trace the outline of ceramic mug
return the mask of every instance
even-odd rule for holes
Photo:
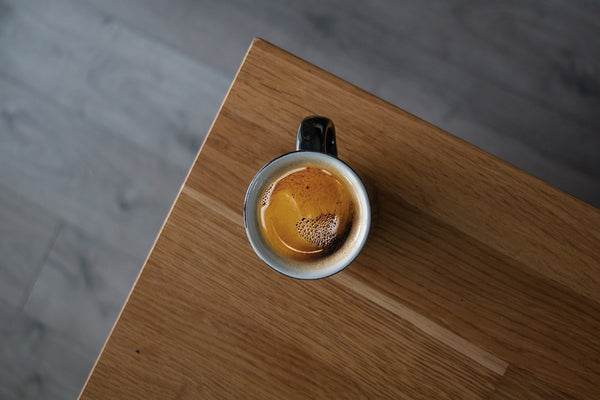
[[[296,151],[282,155],[266,164],[253,178],[246,193],[244,208],[245,229],[250,243],[257,255],[269,266],[282,274],[299,279],[317,279],[326,277],[341,271],[357,257],[366,242],[371,223],[371,211],[367,191],[359,176],[345,163],[338,158],[334,126],[331,120],[323,117],[308,117],[301,122],[297,134]]]

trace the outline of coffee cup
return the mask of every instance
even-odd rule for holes
[[[366,242],[371,222],[371,213],[368,194],[362,181],[352,168],[338,158],[334,125],[330,119],[315,116],[304,119],[300,124],[297,135],[296,151],[285,154],[267,163],[253,178],[246,193],[244,208],[244,223],[249,242],[259,258],[276,271],[291,277],[301,279],[317,279],[326,277],[341,271],[357,257]]]

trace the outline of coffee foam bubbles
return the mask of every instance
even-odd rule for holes
[[[269,204],[271,195],[273,190],[274,184],[270,184],[267,188],[263,193],[261,199],[261,206],[266,206]]]
[[[334,214],[329,213],[325,214],[322,214],[315,218],[307,219],[303,217],[301,220],[296,223],[296,227],[301,238],[312,244],[321,248],[326,248],[332,245],[337,236],[337,229],[339,225],[339,218]]]

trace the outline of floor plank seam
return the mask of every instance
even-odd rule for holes
[[[43,257],[39,265],[36,269],[35,274],[35,278],[32,279],[26,290],[26,294],[21,305],[20,304],[19,311],[24,314],[24,310],[29,300],[34,287],[44,267],[48,261],[51,253],[54,248],[60,234],[64,228],[66,223],[65,221],[60,220],[54,232],[53,237],[48,247],[45,252]]]

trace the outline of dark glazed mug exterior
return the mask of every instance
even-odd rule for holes
[[[299,151],[313,151],[325,153],[337,157],[337,151],[335,135],[335,129],[332,121],[324,117],[313,116],[304,119],[300,124],[297,135],[296,150]]]

